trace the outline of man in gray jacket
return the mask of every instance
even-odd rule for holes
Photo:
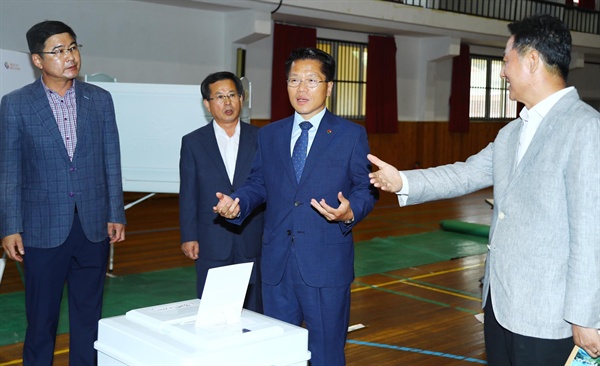
[[[494,209],[490,233],[483,292],[486,351],[489,365],[564,365],[574,343],[585,349],[594,359],[600,356],[600,173],[600,114],[581,100],[573,87],[566,87],[571,48],[571,36],[565,25],[558,19],[540,14],[509,24],[510,36],[504,54],[504,65],[500,75],[509,82],[510,98],[526,105],[519,117],[500,131],[494,142],[464,162],[429,169],[399,172],[392,166],[371,155],[368,159],[381,170],[370,174],[371,183],[385,191],[397,193],[401,206],[464,195],[489,186],[494,186]]]

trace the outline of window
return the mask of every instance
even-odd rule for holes
[[[350,42],[321,39],[317,39],[317,48],[329,53],[336,60],[336,68],[335,83],[331,97],[327,101],[327,107],[331,112],[347,119],[362,120],[365,118],[366,108],[366,86],[367,44]]]
[[[506,81],[499,76],[503,65],[502,59],[497,57],[477,56],[471,56],[470,106],[470,110],[469,115],[470,119],[493,120],[501,120],[512,119],[516,117],[517,103],[510,100]]]

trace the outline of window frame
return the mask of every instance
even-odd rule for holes
[[[336,72],[333,80],[335,84],[331,95],[326,102],[326,107],[333,113],[343,118],[360,121],[366,119],[366,100],[367,78],[368,43],[345,41],[322,38],[317,38],[317,48],[329,53],[334,59],[336,63]],[[358,61],[358,65],[343,62],[345,57],[349,59],[353,57]],[[350,103],[342,103],[346,101],[355,101]]]
[[[469,117],[470,121],[476,121],[507,122],[516,118],[517,114],[517,102],[509,100],[508,82],[500,77],[500,72],[504,62],[502,57],[485,55],[470,54],[470,71],[471,69],[469,88],[470,88],[469,101]],[[484,111],[483,116],[479,115],[474,116],[474,110],[482,107],[473,104],[478,103],[482,103],[474,100],[473,92],[478,89],[484,91],[483,107]],[[480,84],[482,78],[474,78],[475,67],[474,60],[485,63],[485,86]],[[493,99],[497,99],[495,106]]]

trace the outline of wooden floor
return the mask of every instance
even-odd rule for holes
[[[473,316],[481,311],[479,278],[483,275],[484,256],[480,255],[357,278],[352,287],[352,303],[350,324],[361,324],[366,327],[349,333],[346,349],[347,364],[356,366],[387,365],[391,366],[406,365],[416,366],[485,364],[485,355],[482,324]],[[127,240],[115,247],[113,275],[118,276],[193,265],[180,251],[179,244],[177,195],[162,195],[155,196],[127,210]],[[354,229],[355,241],[364,241],[376,237],[399,236],[438,230],[440,220],[453,219],[489,225],[492,211],[483,201],[493,195],[489,189],[456,199],[436,202],[411,207],[399,208],[395,196],[384,193],[371,214]],[[24,290],[16,265],[8,262],[0,290],[0,294]],[[21,364],[21,344],[0,347],[0,366]],[[68,335],[59,335],[57,339],[55,365],[68,365]],[[140,198],[142,194],[126,193],[126,201],[130,202]]]

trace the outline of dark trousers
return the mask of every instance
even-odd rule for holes
[[[564,366],[564,365],[574,346],[573,337],[562,339],[544,339],[525,336],[514,333],[501,326],[497,321],[494,314],[491,296],[488,294],[484,311],[484,325],[485,343],[487,358],[487,362],[489,366]]]
[[[243,307],[249,310],[262,314],[263,310],[262,289],[260,273],[260,257],[254,258],[245,258],[242,252],[242,248],[236,244],[233,248],[233,252],[231,253],[230,257],[224,260],[210,260],[199,258],[195,261],[196,272],[197,276],[196,286],[198,298],[201,298],[204,288],[209,269],[235,264],[254,262],[248,287]],[[199,251],[202,251],[201,246]]]
[[[265,315],[296,325],[300,325],[304,322],[309,333],[308,348],[311,353],[310,366],[345,366],[345,355],[344,351],[349,320],[350,304],[350,285],[346,286],[326,288],[310,287],[303,280],[299,271],[295,251],[291,249],[282,281],[278,285],[274,286],[263,283],[263,295]]]
[[[71,232],[65,242],[56,248],[45,249],[27,247],[24,258],[26,314],[28,324],[24,343],[23,358],[25,366],[35,366],[52,365],[60,308],[65,281],[67,285],[69,312],[70,342],[69,360],[71,365],[96,365],[97,355],[93,345],[97,338],[98,322],[101,317],[102,305],[102,298],[109,248],[108,239],[100,243],[89,242],[83,232],[79,218],[76,212]]]

